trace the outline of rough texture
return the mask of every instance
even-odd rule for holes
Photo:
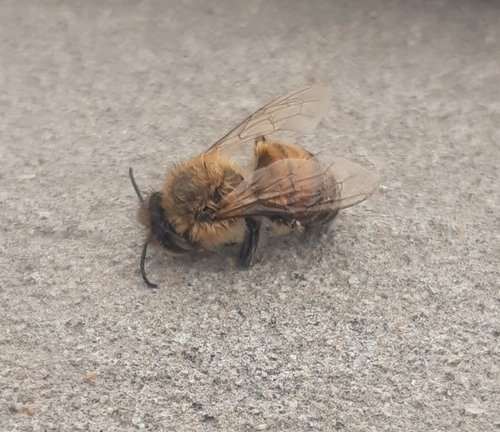
[[[500,252],[500,3],[483,0],[349,2],[345,1],[203,1],[3,1],[0,7],[0,274],[0,430],[11,431],[239,430],[440,431],[491,431],[500,428],[499,294]],[[316,241],[272,240],[262,249],[263,261],[247,272],[234,267],[234,249],[184,260],[174,260],[152,251],[148,259],[149,276],[161,286],[155,292],[144,287],[137,269],[143,234],[135,219],[137,200],[126,173],[132,165],[142,189],[158,187],[171,162],[207,147],[251,111],[278,94],[313,80],[331,84],[335,95],[332,107],[315,133],[297,138],[314,152],[333,152],[379,171],[382,182],[380,193],[367,203],[342,212],[333,231]]]

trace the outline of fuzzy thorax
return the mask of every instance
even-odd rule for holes
[[[233,220],[215,221],[211,219],[210,215],[216,212],[220,205],[223,197],[227,196],[242,181],[242,177],[231,160],[222,154],[208,155],[202,154],[176,164],[167,176],[161,192],[166,216],[177,232],[195,243],[199,243],[203,248],[208,249],[227,243],[238,241],[242,238],[245,229],[244,220]]]

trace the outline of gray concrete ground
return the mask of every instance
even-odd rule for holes
[[[3,1],[0,6],[0,206],[1,241],[0,428],[6,431],[251,430],[428,431],[491,431],[500,428],[499,293],[500,211],[500,3],[492,1],[243,1],[80,1]],[[255,108],[284,91],[312,81],[328,82],[335,92],[332,107],[315,133],[297,137],[308,148],[347,157],[379,172],[383,187],[371,201],[343,212],[330,233],[305,245],[293,239],[271,239],[262,251],[262,261],[247,272],[234,265],[234,249],[186,260],[172,259],[152,250],[148,260],[149,276],[161,285],[155,292],[144,287],[137,267],[144,234],[135,219],[137,200],[126,173],[131,165],[142,188],[156,188],[172,162],[208,146]]]

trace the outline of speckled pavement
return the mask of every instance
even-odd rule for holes
[[[493,431],[500,428],[500,275],[500,3],[492,1],[257,1],[73,1],[2,1],[0,7],[0,354],[0,430],[5,431],[259,431]],[[370,201],[342,212],[330,232],[306,243],[293,238],[270,238],[261,250],[262,260],[247,272],[236,268],[237,247],[186,259],[173,259],[152,250],[147,259],[148,275],[161,286],[153,291],[144,287],[138,267],[144,232],[136,221],[137,199],[126,172],[131,165],[143,191],[158,188],[171,163],[206,148],[255,109],[281,93],[309,82],[327,82],[335,93],[330,110],[315,132],[293,137],[312,151],[345,157],[379,173],[382,188]]]

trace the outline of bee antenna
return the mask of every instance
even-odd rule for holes
[[[131,182],[138,197],[141,202],[144,202],[144,199],[135,180],[133,172],[133,170],[130,166],[129,171],[129,175]],[[146,244],[147,246],[147,243]]]
[[[146,275],[145,266],[145,261],[147,253],[148,244],[147,240],[144,244],[141,256],[140,267],[142,277],[147,286],[151,288],[158,288],[158,285],[151,282],[149,280]]]

